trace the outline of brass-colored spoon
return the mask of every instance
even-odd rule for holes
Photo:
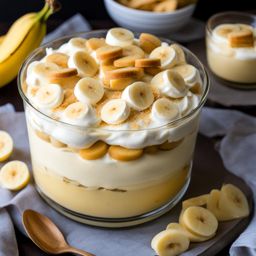
[[[73,253],[84,256],[96,256],[92,254],[85,251],[74,248],[68,245],[63,235],[56,225],[47,217],[35,211],[29,209],[24,211],[22,221],[23,219],[23,224],[26,231],[31,240],[42,250],[48,253],[52,254]]]

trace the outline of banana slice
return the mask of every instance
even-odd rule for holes
[[[114,79],[110,80],[110,89],[115,90],[122,90],[124,89],[129,85],[135,82],[136,81],[132,78],[123,78],[121,79]]]
[[[126,102],[125,100],[119,99],[114,99],[109,101],[102,107],[101,114],[101,119],[108,124],[119,124],[125,121],[129,117],[130,113],[130,108]]]
[[[131,67],[135,66],[135,61],[140,58],[138,55],[133,55],[131,56],[126,56],[118,59],[114,61],[114,66],[117,67]]]
[[[192,87],[197,83],[202,83],[201,81],[200,74],[197,68],[196,69],[193,65],[187,64],[182,64],[184,65],[180,65],[173,68],[173,70],[179,73],[183,78],[187,86]]]
[[[81,149],[79,152],[79,154],[83,159],[90,160],[95,160],[101,158],[106,154],[108,150],[108,146],[105,142],[101,141],[98,141],[90,147],[85,149]]]
[[[72,54],[78,51],[88,52],[88,50],[86,44],[87,40],[83,38],[79,37],[74,38],[70,39],[68,43],[67,42],[67,47],[69,50],[70,54]]]
[[[113,46],[118,46],[123,47],[128,45],[132,45],[133,43],[134,38],[134,34],[130,31],[126,29],[122,28],[113,28],[109,30],[106,36],[106,43]]]
[[[200,236],[209,237],[216,233],[216,231],[218,227],[218,222],[215,216],[208,210],[202,207],[196,206],[191,206],[186,209],[185,209],[180,218],[180,224],[188,230],[193,233]]]
[[[155,6],[153,10],[153,11],[158,12],[168,12],[175,11],[178,7],[178,0],[167,0],[162,2],[161,2],[156,5]]]
[[[142,49],[147,53],[151,53],[154,49],[160,46],[161,46],[161,40],[157,37],[151,34],[147,33],[141,33],[140,37],[139,38],[139,44]]]
[[[177,147],[182,143],[183,139],[179,139],[181,140],[173,141],[171,142],[167,141],[158,146],[159,149],[161,150],[168,151],[173,149]]]
[[[122,56],[122,48],[117,46],[103,46],[105,47],[98,48],[96,51],[96,55],[99,60],[104,61],[113,60],[111,59],[117,58]]]
[[[35,99],[36,104],[41,108],[46,109],[56,108],[57,107],[61,105],[64,99],[64,94],[63,90],[60,85],[56,84],[49,84],[39,88],[36,94]]]
[[[163,231],[159,233],[152,239],[151,244],[152,249],[160,256],[175,256],[181,254],[181,253],[186,251],[189,247],[190,242],[189,240],[182,231],[178,230],[170,229]]]
[[[144,68],[145,73],[150,75],[153,76],[154,76],[161,72],[163,70],[159,67],[146,67],[148,68]]]
[[[253,31],[249,29],[243,28],[241,30],[236,32],[232,32],[228,34],[229,45],[233,48],[244,47],[254,47],[254,38]]]
[[[184,63],[186,63],[186,59],[185,54],[182,48],[182,47],[177,44],[173,44],[169,46],[174,49],[176,53],[176,65],[186,64]]]
[[[228,41],[228,36],[230,33],[240,31],[240,27],[234,24],[224,24],[217,26],[213,31],[213,39],[218,42],[223,43],[227,43]]]
[[[6,164],[1,168],[0,175],[0,184],[5,188],[11,190],[19,190],[26,186],[29,182],[30,176],[29,171],[27,166],[24,162],[18,161],[11,161]]]
[[[231,184],[226,184],[222,186],[219,201],[219,207],[224,214],[225,212],[225,215],[229,216],[229,219],[233,219],[247,217],[249,214],[249,207],[247,199],[243,192],[237,187]]]
[[[139,47],[134,45],[130,45],[123,47],[123,50],[122,55],[125,56],[140,56],[140,58],[143,58],[145,56],[145,52]]]
[[[93,108],[91,108],[88,104],[81,102],[78,102],[71,104],[64,110],[62,118],[63,121],[74,125],[85,126],[94,125],[98,123],[99,121]]]
[[[150,87],[147,83],[141,82],[136,82],[126,87],[122,94],[122,99],[123,99],[127,102],[130,107],[138,111],[141,111],[146,109],[150,107],[154,100],[154,96],[152,91]]]
[[[36,104],[35,102],[35,98],[36,94],[38,91],[40,87],[41,86],[31,85],[29,86],[28,86],[26,90],[26,94],[27,98],[31,101],[32,104]]]
[[[110,156],[114,159],[121,161],[131,161],[135,160],[139,158],[143,155],[143,149],[130,149],[119,146],[110,146],[109,151]]]
[[[140,79],[142,77],[144,73],[142,68],[131,67],[127,67],[125,68],[120,68],[118,69],[105,71],[105,75],[106,79],[110,79],[108,80],[114,79],[129,78]]]
[[[0,131],[0,162],[2,162],[8,159],[11,155],[13,151],[13,142],[12,138],[8,133],[4,131]]]
[[[59,53],[57,52],[46,56],[45,61],[51,63],[53,63],[57,65],[62,68],[67,68],[68,66],[68,60],[69,56],[63,53]]]
[[[198,196],[196,197],[190,198],[182,202],[182,209],[185,209],[191,206],[203,206],[207,204],[209,198],[209,194],[205,194],[205,195]]]
[[[86,43],[87,48],[93,51],[97,50],[97,49],[107,45],[104,38],[91,38],[87,40]]]
[[[136,59],[135,62],[135,67],[143,68],[152,67],[159,67],[161,66],[161,62],[160,59],[154,58],[146,58],[144,59]]]
[[[171,70],[166,70],[161,72],[154,77],[152,78],[151,82],[152,86],[158,90],[161,95],[167,96],[173,98],[180,98],[186,96],[187,92],[188,92],[188,88],[185,83],[185,82],[181,75],[175,71]]]
[[[70,57],[68,61],[68,65],[70,68],[74,68],[77,69],[78,75],[82,77],[87,77],[87,76],[91,77],[95,75],[97,73],[98,69],[98,65],[93,57],[91,57],[88,53],[80,51],[78,51],[73,54]]]
[[[156,48],[150,53],[149,58],[156,58],[160,59],[161,63],[161,68],[166,69],[170,68],[176,65],[177,63],[177,56],[176,51],[171,47],[161,46]]]
[[[77,75],[77,70],[74,68],[63,68],[63,69],[56,71],[51,72],[49,75],[50,80],[52,81],[52,79],[56,79],[69,78]]]
[[[75,84],[74,93],[75,97],[80,101],[89,104],[95,104],[101,100],[104,94],[104,90],[103,86],[99,80],[93,78],[87,77],[80,79],[76,85]]]
[[[151,114],[152,120],[156,121],[158,123],[163,125],[168,123],[180,117],[180,115],[179,108],[169,100],[166,98],[161,98],[159,99],[158,99],[153,103],[152,108]]]
[[[206,241],[212,238],[216,234],[214,234],[211,236],[207,237],[201,236],[194,234],[191,232],[190,232],[184,227],[180,224],[178,223],[169,223],[166,229],[169,230],[176,230],[184,233],[184,235],[188,237],[191,242],[201,242]]]

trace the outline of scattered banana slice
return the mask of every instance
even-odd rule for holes
[[[190,198],[182,202],[182,209],[185,209],[191,206],[206,206],[207,203],[209,198],[209,194],[205,194],[205,195],[198,196],[196,197]]]
[[[94,51],[101,47],[102,47],[107,45],[104,38],[91,38],[86,41],[86,45],[90,50]]]
[[[12,153],[13,151],[13,142],[12,138],[8,133],[4,131],[0,131],[0,162],[2,162],[8,159]]]
[[[180,220],[180,224],[186,228],[186,229],[195,234],[200,236],[209,237],[215,234],[216,231],[218,227],[218,222],[215,216],[208,210],[202,207],[196,206],[191,206],[184,210],[184,211],[181,215]]]
[[[128,45],[132,45],[133,43],[134,38],[134,34],[130,31],[126,29],[122,28],[113,28],[109,30],[106,36],[106,43],[113,46],[119,46],[123,47]]]
[[[179,230],[169,229],[163,231],[159,233],[153,238],[151,242],[151,246],[159,256],[175,256],[180,254],[188,249],[190,242],[186,235],[185,237],[185,233]]]
[[[225,214],[229,216],[229,219],[234,219],[238,218],[247,217],[249,214],[249,207],[247,199],[243,192],[238,188],[235,186],[231,184],[226,184],[222,186],[219,201],[219,208],[220,208],[222,212],[227,213]]]
[[[79,101],[89,104],[95,104],[101,100],[104,94],[104,90],[103,86],[99,80],[92,78],[88,77],[87,77],[80,79],[76,85],[75,86],[74,90],[74,94]]]
[[[127,102],[130,107],[138,111],[141,111],[147,109],[152,104],[154,100],[154,96],[152,91],[147,83],[141,82],[136,82],[126,87],[122,94],[122,99],[123,99]]]
[[[89,106],[88,104],[81,102],[77,102],[71,104],[64,110],[62,118],[63,121],[74,125],[86,126],[91,125],[97,124],[99,121],[97,117],[96,116],[94,109]]]
[[[98,65],[93,57],[92,57],[87,53],[82,51],[78,51],[73,54],[70,57],[68,61],[68,66],[71,68],[76,68],[79,76],[83,77],[87,77],[87,76],[91,77],[95,75],[97,73],[98,69]]]
[[[150,53],[149,58],[155,58],[160,59],[161,63],[161,68],[166,69],[170,68],[176,65],[177,61],[177,56],[176,51],[171,47],[161,46],[156,48]]]
[[[106,154],[108,150],[108,146],[105,142],[101,141],[99,141],[97,142],[87,149],[82,149],[79,151],[79,155],[84,159],[89,160],[95,160],[101,158]]]
[[[113,145],[109,147],[109,153],[112,158],[121,161],[131,161],[135,160],[139,158],[143,155],[143,149],[130,149],[119,146],[113,146]]]
[[[6,164],[1,168],[0,175],[0,182],[3,187],[8,189],[11,190],[17,190],[21,189],[27,185],[29,181],[30,177],[29,171],[27,166],[24,162],[18,161],[11,161]]]
[[[153,103],[152,108],[151,114],[152,120],[153,120],[160,124],[166,124],[180,117],[180,114],[178,106],[172,103],[172,101],[171,101],[166,98],[160,98]]]
[[[96,55],[99,60],[104,61],[113,60],[111,59],[117,58],[122,56],[122,48],[118,46],[103,46],[105,47],[98,48],[96,51]]]
[[[139,38],[139,44],[142,49],[147,53],[151,53],[154,49],[160,46],[161,46],[161,40],[155,36],[151,34],[147,33],[141,33],[140,37]]]
[[[45,109],[49,109],[58,107],[63,101],[64,97],[64,93],[62,88],[57,84],[49,84],[39,88],[37,92],[35,97],[36,101],[35,101],[37,105],[41,108]]]
[[[68,45],[69,46],[67,46],[70,51],[71,54],[76,52],[77,51],[89,52],[88,51],[86,44],[87,40],[83,38],[79,37],[75,37],[77,38],[73,38],[69,40]]]
[[[129,117],[130,113],[130,108],[126,102],[125,100],[119,99],[114,99],[109,101],[102,107],[101,114],[101,119],[105,122],[109,124],[119,124],[123,122]]]
[[[160,94],[166,96],[173,98],[180,98],[186,96],[187,92],[188,92],[188,88],[185,83],[185,82],[181,75],[175,71],[171,70],[166,70],[161,72],[152,78],[151,82],[152,86],[158,90],[159,90]]]

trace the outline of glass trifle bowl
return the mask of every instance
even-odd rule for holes
[[[198,130],[200,111],[205,102],[209,88],[208,76],[202,64],[190,51],[168,40],[156,38],[148,34],[136,34],[121,28],[115,28],[108,31],[104,30],[81,33],[58,39],[35,50],[22,66],[18,79],[19,89],[24,103],[29,139],[34,179],[37,190],[47,203],[63,214],[77,221],[92,225],[107,227],[122,227],[136,225],[154,219],[170,210],[181,198],[189,185],[195,144]],[[152,45],[142,44],[142,36],[151,38]],[[125,55],[129,62],[122,62]]]

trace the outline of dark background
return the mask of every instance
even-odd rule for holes
[[[103,0],[59,0],[63,6],[62,10],[57,14],[55,16],[56,19],[65,19],[69,17],[78,12],[82,13],[87,19],[91,20],[104,19],[108,19],[108,16],[105,10]],[[209,19],[207,18],[214,13],[221,11],[227,10],[250,11],[255,11],[256,7],[256,0],[199,0],[197,8],[194,15],[195,16],[203,20]],[[0,22],[9,22],[13,21],[20,16],[25,13],[29,11],[33,11],[38,10],[43,6],[45,0],[0,0],[0,10],[1,14],[0,18]]]

